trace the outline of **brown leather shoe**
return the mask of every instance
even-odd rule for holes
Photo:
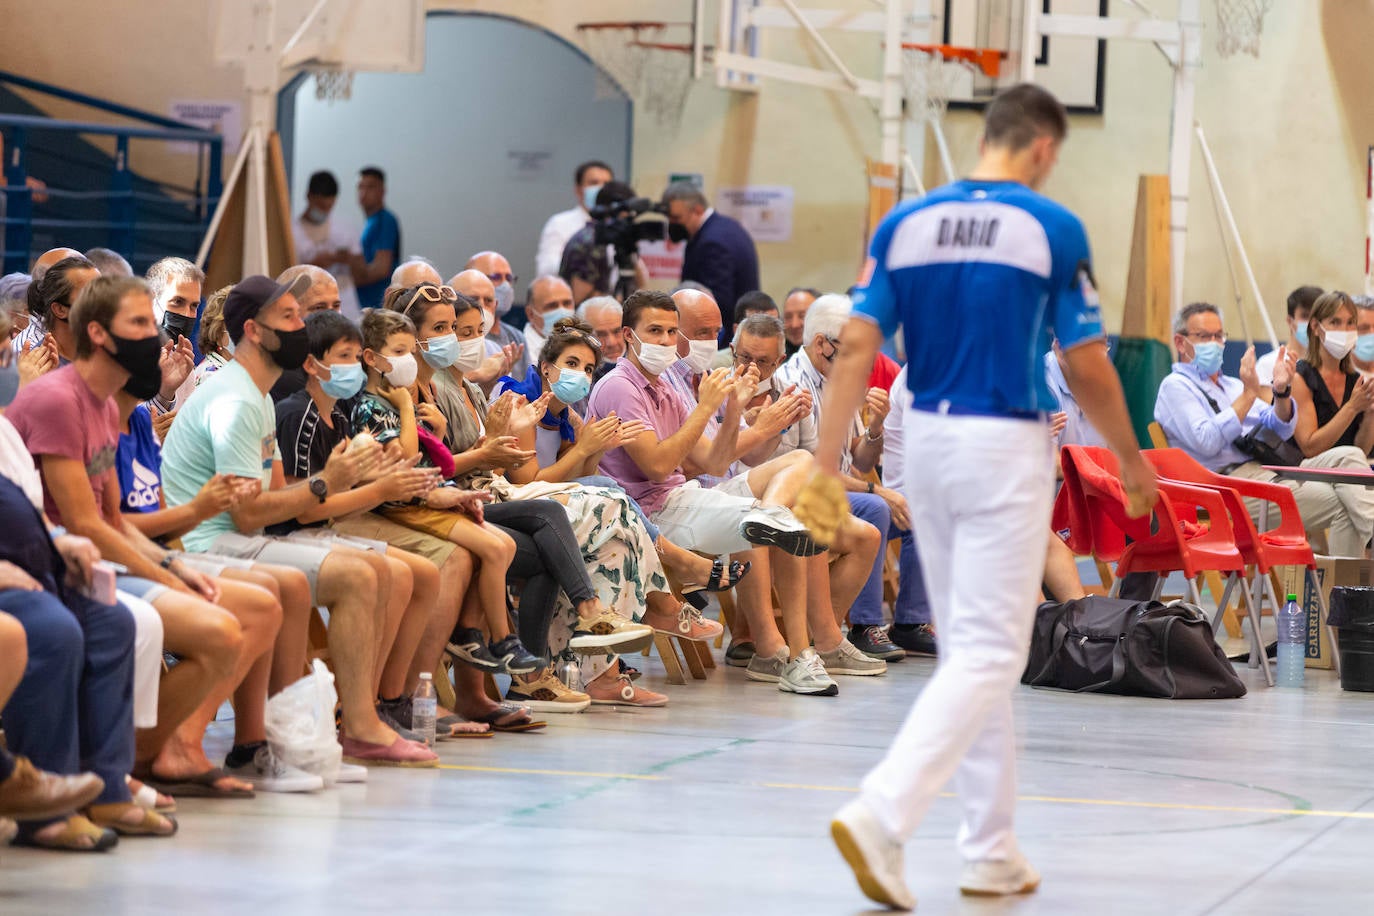
[[[8,779],[0,783],[0,816],[12,817],[18,820],[35,820],[72,812],[90,803],[103,791],[104,781],[94,773],[84,773],[72,776],[62,776],[38,769],[25,757],[15,756],[15,770]]]

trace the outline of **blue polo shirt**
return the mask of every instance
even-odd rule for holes
[[[401,243],[399,221],[389,210],[383,208],[367,217],[361,236],[361,245],[363,258],[370,263],[380,251],[393,251],[393,267],[400,264],[400,253]],[[356,287],[360,306],[365,309],[381,307],[386,289],[390,281],[388,276],[376,282]]]
[[[1021,417],[1057,410],[1057,404],[1046,383],[1043,356],[1055,335],[1064,349],[1104,337],[1086,233],[1078,219],[1065,208],[1019,183],[963,180],[895,208],[881,223],[871,244],[870,280],[855,293],[854,312],[875,321],[887,336],[902,326],[908,362],[908,383],[916,409],[958,414]]]

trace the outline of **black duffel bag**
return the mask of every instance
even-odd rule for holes
[[[1137,601],[1091,596],[1061,604],[1049,601],[1038,608],[1027,667],[1021,679],[1024,684],[1078,691],[1181,699],[1242,697],[1247,691],[1215,640],[1210,624],[1200,608],[1180,601],[1166,605],[1155,601]]]

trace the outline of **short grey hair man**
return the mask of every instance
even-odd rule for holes
[[[86,258],[94,264],[102,276],[126,277],[132,277],[134,274],[131,266],[125,258],[117,252],[103,247],[94,247],[85,253]]]
[[[1188,330],[1188,322],[1193,316],[1203,314],[1214,314],[1221,318],[1223,317],[1220,309],[1214,304],[1203,302],[1195,302],[1184,306],[1175,317],[1173,328],[1175,334],[1187,336]]]
[[[691,207],[700,207],[704,209],[709,207],[709,201],[699,188],[694,183],[683,181],[671,183],[664,192],[662,200],[665,205],[680,201]]]
[[[852,303],[849,297],[844,294],[824,294],[812,304],[807,313],[803,328],[804,345],[810,345],[818,334],[832,340],[838,339],[852,311]]]
[[[307,291],[297,296],[298,301],[303,315],[322,310],[342,311],[342,303],[337,278],[327,270],[312,264],[297,264],[286,269],[277,279],[278,284],[286,284],[294,282],[299,276],[307,276],[312,284]]]
[[[611,296],[596,296],[583,301],[576,309],[577,318],[587,321],[593,321],[594,313],[611,315],[618,319],[623,317],[623,306],[618,300]]]
[[[766,314],[751,314],[738,324],[732,342],[733,347],[738,345],[742,335],[747,334],[753,337],[768,339],[778,338],[779,342],[778,347],[780,356],[784,353],[785,349],[784,329],[781,320],[775,316]]]
[[[623,308],[620,302],[611,296],[599,296],[586,299],[576,309],[577,317],[591,325],[594,333],[601,345],[603,358],[608,364],[618,360],[623,356],[625,348],[623,332]]]

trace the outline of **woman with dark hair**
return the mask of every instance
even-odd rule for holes
[[[1374,422],[1366,422],[1366,415],[1374,406],[1374,378],[1365,378],[1352,366],[1352,354],[1358,338],[1358,314],[1354,301],[1343,291],[1323,293],[1314,303],[1308,326],[1309,347],[1305,358],[1297,363],[1297,374],[1293,381],[1293,395],[1298,414],[1294,437],[1306,456],[1312,458],[1332,448],[1343,446],[1356,446],[1367,456],[1374,447]]]

